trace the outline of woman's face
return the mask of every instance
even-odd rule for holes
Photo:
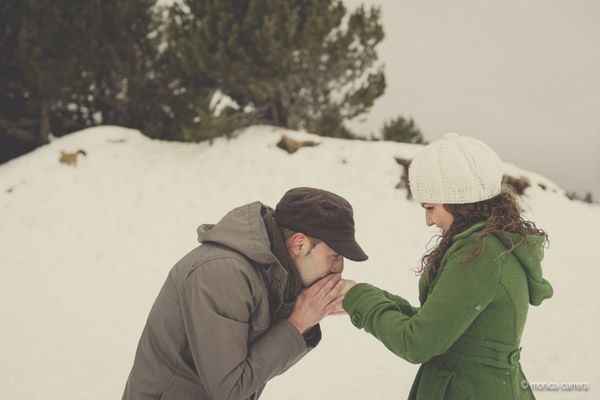
[[[421,203],[422,207],[425,209],[426,221],[427,226],[431,226],[435,224],[437,227],[441,228],[443,233],[446,233],[454,221],[454,217],[444,208],[443,204],[431,203]]]

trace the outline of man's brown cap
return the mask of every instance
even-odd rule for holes
[[[347,258],[354,261],[364,261],[369,258],[355,240],[355,231],[352,206],[343,198],[333,193],[320,189],[305,187],[299,187],[287,191],[276,206],[275,216],[280,226],[297,232],[301,232],[307,235],[321,240],[338,253]]]

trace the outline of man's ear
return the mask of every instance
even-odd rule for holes
[[[309,247],[308,244],[308,237],[302,233],[298,232],[293,234],[287,241],[288,250],[291,256],[296,257],[302,255],[304,255]]]

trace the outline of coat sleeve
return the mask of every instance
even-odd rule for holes
[[[233,258],[222,258],[208,262],[188,275],[179,288],[179,298],[187,337],[200,382],[207,391],[210,399],[238,399],[247,398],[262,387],[268,380],[284,371],[296,362],[308,351],[304,338],[286,318],[276,323],[253,343],[248,342],[249,326],[257,301],[253,292],[259,289],[254,287],[247,268],[241,261]]]
[[[450,347],[465,331],[477,317],[493,300],[498,283],[500,269],[496,262],[482,263],[482,259],[489,258],[480,256],[463,263],[458,262],[462,252],[455,252],[447,261],[435,287],[421,308],[412,316],[403,313],[396,303],[374,286],[367,284],[357,284],[347,294],[342,305],[350,316],[352,322],[356,327],[361,328],[372,334],[394,353],[412,363],[423,363],[438,355],[445,353]]]
[[[376,289],[381,292],[382,295],[397,306],[400,312],[401,312],[407,316],[412,317],[418,312],[420,308],[412,306],[408,301],[400,296],[393,294],[381,289]]]

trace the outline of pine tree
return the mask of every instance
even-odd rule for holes
[[[158,80],[158,44],[161,39],[158,31],[159,25],[154,7],[157,0],[88,0],[85,10],[77,15],[88,41],[78,44],[85,48],[85,57],[80,59],[78,74],[81,84],[70,92],[69,107],[59,109],[61,122],[74,121],[82,127],[103,124],[119,125],[140,129],[152,136],[156,136],[158,131],[166,130],[163,91],[162,87]],[[67,132],[74,129],[70,126]]]
[[[0,62],[0,127],[3,136],[9,136],[20,141],[33,143],[37,145],[47,143],[50,130],[52,108],[69,90],[77,70],[77,61],[82,55],[78,53],[77,40],[84,40],[84,33],[76,31],[75,26],[64,30],[65,25],[75,21],[73,17],[84,9],[84,5],[77,2],[62,0],[53,1],[43,0],[6,0],[1,4],[2,26],[0,45],[3,56]]]
[[[400,116],[385,123],[382,130],[382,138],[383,140],[400,142],[422,144],[427,144],[421,132],[414,122],[413,118],[406,119]]]
[[[385,80],[382,65],[378,64],[375,48],[384,37],[379,10],[360,7],[349,15],[341,1],[327,0],[298,0],[293,2],[274,0],[185,0],[172,7],[167,56],[172,78],[171,84],[181,95],[183,107],[178,109],[188,136],[198,139],[217,134],[233,127],[259,123],[273,124],[294,129],[304,129],[327,136],[350,137],[350,133],[343,125],[343,121],[354,118],[368,110],[385,89]],[[210,106],[214,93],[223,93],[231,98],[235,105],[216,117]]]
[[[148,134],[157,136],[172,124],[167,108],[169,94],[159,80],[159,26],[154,7],[157,0],[88,0],[83,2],[72,0],[5,0],[0,5],[0,52],[0,138],[2,146],[1,159],[6,159],[47,142],[49,133],[59,136],[86,127],[101,124],[116,124],[145,130]]]

